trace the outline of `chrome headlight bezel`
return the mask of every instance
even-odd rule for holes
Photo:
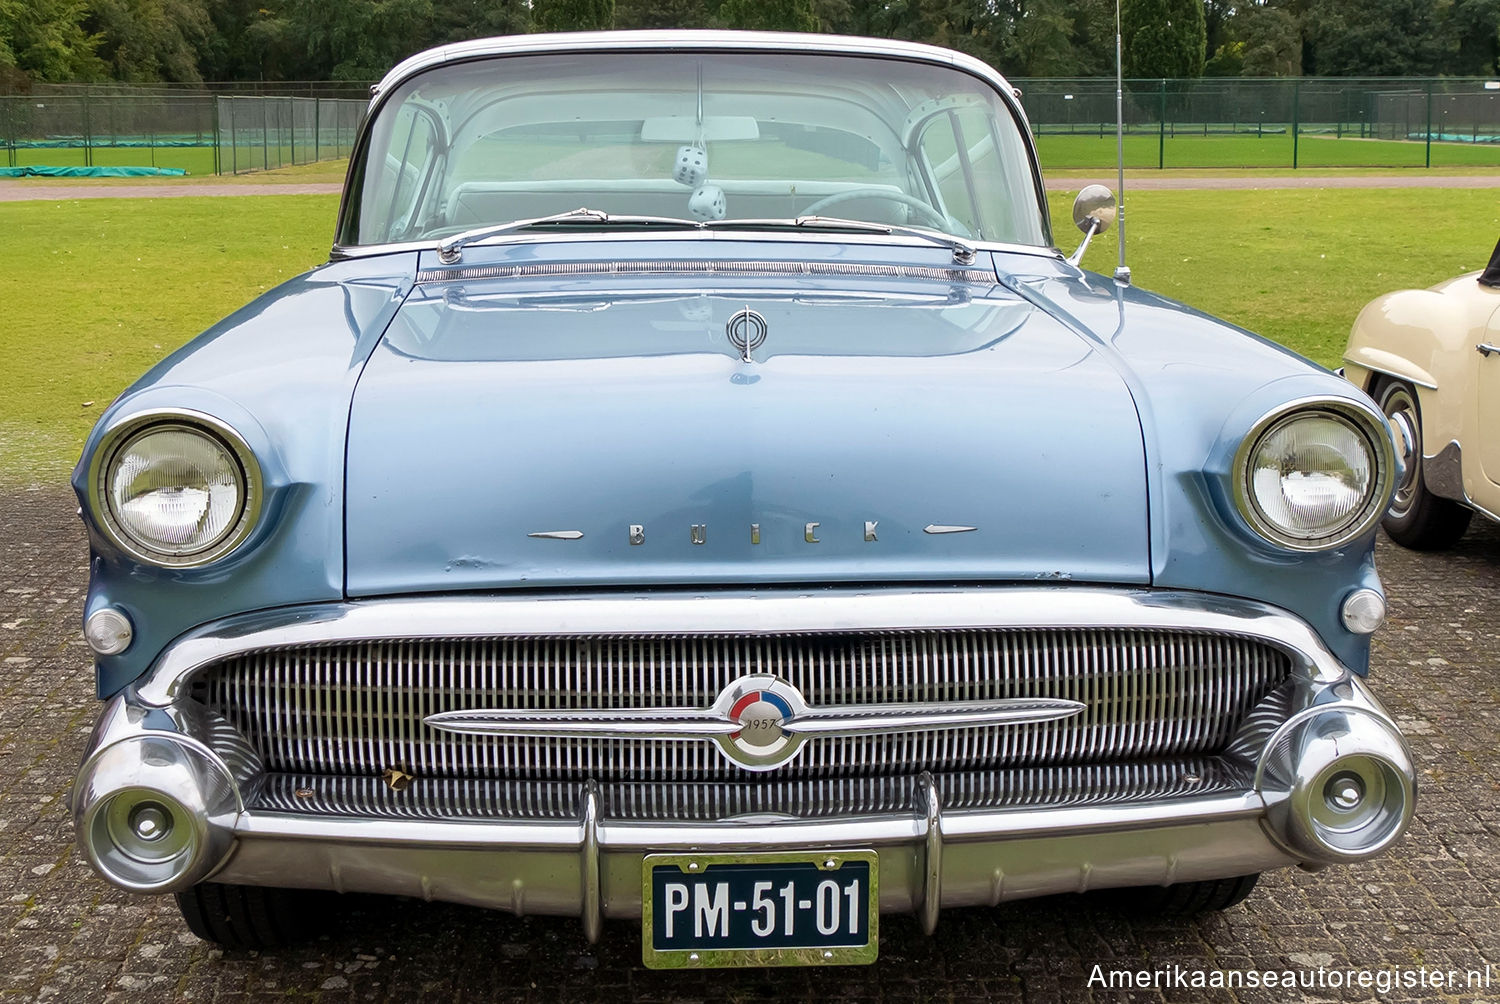
[[[262,470],[253,450],[236,429],[211,415],[191,410],[165,409],[136,414],[107,431],[94,451],[88,473],[89,507],[97,525],[117,548],[140,562],[167,568],[190,568],[206,565],[225,557],[245,542],[259,521],[264,497]],[[146,434],[176,430],[203,436],[225,451],[238,468],[241,497],[237,516],[230,524],[230,529],[216,540],[196,550],[174,553],[156,549],[136,537],[120,522],[110,503],[110,478],[124,449]]]
[[[1349,400],[1334,398],[1309,398],[1284,403],[1261,416],[1242,439],[1235,453],[1232,467],[1233,499],[1239,515],[1258,536],[1277,547],[1298,552],[1314,552],[1335,549],[1369,532],[1386,513],[1395,475],[1395,454],[1388,426],[1382,416]],[[1301,537],[1287,531],[1268,518],[1256,501],[1251,485],[1249,466],[1263,440],[1289,422],[1312,417],[1331,418],[1349,425],[1362,439],[1369,453],[1374,475],[1362,505],[1330,534],[1315,538]]]

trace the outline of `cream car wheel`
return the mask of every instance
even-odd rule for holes
[[[1419,403],[1414,390],[1409,384],[1384,378],[1374,389],[1374,396],[1391,423],[1397,453],[1405,467],[1383,524],[1390,538],[1407,547],[1420,550],[1435,550],[1450,547],[1464,534],[1473,513],[1457,502],[1434,495],[1426,489],[1423,478],[1423,442]]]

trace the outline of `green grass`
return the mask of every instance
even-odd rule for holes
[[[1500,234],[1500,208],[1491,189],[1309,189],[1305,190],[1127,191],[1127,260],[1138,286],[1178,299],[1282,343],[1324,365],[1337,367],[1353,318],[1368,300],[1393,289],[1427,286],[1484,265]],[[1067,253],[1076,246],[1078,234],[1071,226],[1072,192],[1050,195],[1055,238]],[[1118,255],[1114,229],[1089,247],[1084,267],[1110,274]]]
[[[1287,134],[1196,135],[1182,132],[1166,138],[1161,151],[1158,136],[1137,134],[1125,136],[1125,161],[1127,168],[1158,168],[1160,152],[1166,168],[1210,168],[1291,167],[1293,163],[1293,138]],[[1298,167],[1423,167],[1426,163],[1426,143],[1303,135],[1298,138],[1296,154]],[[1039,157],[1045,171],[1087,168],[1113,168],[1116,161],[1116,138],[1111,130],[1103,134],[1044,134],[1037,137]],[[1448,143],[1432,143],[1431,162],[1434,167],[1500,167],[1500,144]]]
[[[189,198],[0,203],[0,268],[9,279],[0,347],[0,481],[62,482],[95,418],[114,396],[156,360],[259,292],[325,259],[336,206],[335,196],[280,196],[267,198]],[[1326,365],[1336,365],[1350,324],[1364,302],[1394,288],[1428,285],[1482,265],[1500,232],[1500,209],[1492,190],[1386,189],[1364,190],[1315,189],[1290,191],[1140,191],[1127,196],[1129,259],[1139,285],[1263,333]],[[1071,252],[1077,233],[1069,227],[1071,194],[1051,197],[1057,239]],[[1108,273],[1115,257],[1114,230],[1092,246],[1084,265]]]
[[[97,414],[126,386],[158,359],[261,291],[326,259],[337,202],[336,196],[281,196],[260,198],[198,198],[98,200],[0,203],[0,271],[8,278],[4,320],[0,328],[0,434],[0,480],[62,482]]]

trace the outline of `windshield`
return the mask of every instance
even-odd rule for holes
[[[788,219],[818,215],[934,230],[966,238],[1030,245],[1047,243],[1029,155],[1018,124],[992,87],[962,71],[922,63],[831,54],[594,52],[493,58],[437,68],[406,81],[389,96],[375,119],[340,237],[345,246],[438,239],[471,229],[552,215],[583,207],[618,216],[647,215],[700,221]]]

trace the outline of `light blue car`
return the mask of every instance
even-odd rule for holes
[[[1136,905],[1163,912],[1229,907],[1268,869],[1359,861],[1390,848],[1414,811],[1414,771],[1398,729],[1366,688],[1370,636],[1386,615],[1372,544],[1399,471],[1385,417],[1359,389],[1265,340],[1075,263],[1056,249],[1030,130],[1011,86],[978,60],[925,45],[804,35],[658,32],[500,38],[414,55],[379,84],[356,146],[329,262],[263,295],[160,363],[107,409],[73,477],[94,551],[85,623],[104,707],[70,800],[82,852],[105,880],[138,893],[174,893],[193,932],[231,947],[267,947],[295,934],[319,891],[386,893],[579,918],[589,940],[639,932],[645,964],[662,968],[870,962],[882,913],[915,912],[930,933],[944,910],[1066,892],[1129,888]],[[1091,237],[1113,218],[1112,196],[1083,194],[1075,219]]]

